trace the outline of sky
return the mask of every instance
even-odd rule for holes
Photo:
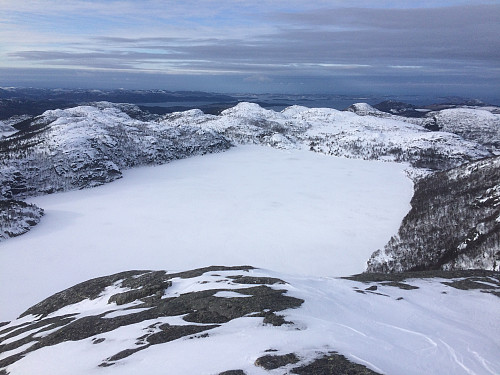
[[[499,97],[500,80],[500,0],[348,0],[163,0],[0,0],[0,86],[115,88],[190,90],[237,93],[252,92],[290,93],[459,95],[469,97]]]

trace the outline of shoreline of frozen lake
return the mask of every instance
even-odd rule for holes
[[[285,273],[307,276],[342,276],[362,272],[371,253],[384,245],[397,230],[408,209],[414,186],[404,173],[405,165],[400,164],[337,158],[305,151],[293,150],[282,151],[260,146],[238,146],[226,152],[185,159],[159,166],[137,168],[125,171],[123,179],[97,188],[37,197],[29,200],[46,210],[41,223],[26,235],[0,243],[0,303],[3,307],[0,320],[12,319],[33,304],[64,288],[93,277],[131,269],[187,269],[213,265],[250,265]]]

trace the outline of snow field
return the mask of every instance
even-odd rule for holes
[[[338,276],[362,272],[371,253],[384,245],[397,230],[402,219],[408,210],[412,192],[412,183],[404,174],[404,165],[381,162],[343,159],[297,150],[282,151],[256,146],[240,146],[223,153],[190,158],[155,167],[146,167],[125,171],[123,179],[97,188],[33,198],[32,202],[45,209],[46,214],[41,223],[27,234],[0,244],[0,300],[1,310],[0,321],[13,319],[27,308],[54,293],[87,279],[130,269],[188,269],[213,265],[251,265],[297,275]]]

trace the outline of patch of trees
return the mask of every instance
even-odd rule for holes
[[[474,162],[448,171],[436,173],[417,181],[411,204],[412,208],[403,221],[397,235],[391,238],[384,248],[374,253],[368,262],[367,272],[394,272],[427,270],[482,269],[494,270],[499,268],[500,254],[500,156]]]
[[[44,210],[32,204],[28,204],[24,202],[15,200],[0,200],[0,241],[12,237],[18,236],[27,232],[35,225],[39,222]]]

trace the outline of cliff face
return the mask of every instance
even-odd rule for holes
[[[498,269],[500,260],[500,156],[474,162],[448,171],[439,172],[422,179],[416,183],[414,196],[411,202],[412,208],[403,221],[399,231],[382,250],[375,252],[368,262],[367,272],[399,272],[409,270],[440,269],[446,270],[479,268],[493,270]]]
[[[10,237],[15,237],[25,233],[32,227],[38,223],[43,215],[43,209],[40,208],[32,204],[28,204],[22,201],[12,200],[0,200],[0,241]]]

